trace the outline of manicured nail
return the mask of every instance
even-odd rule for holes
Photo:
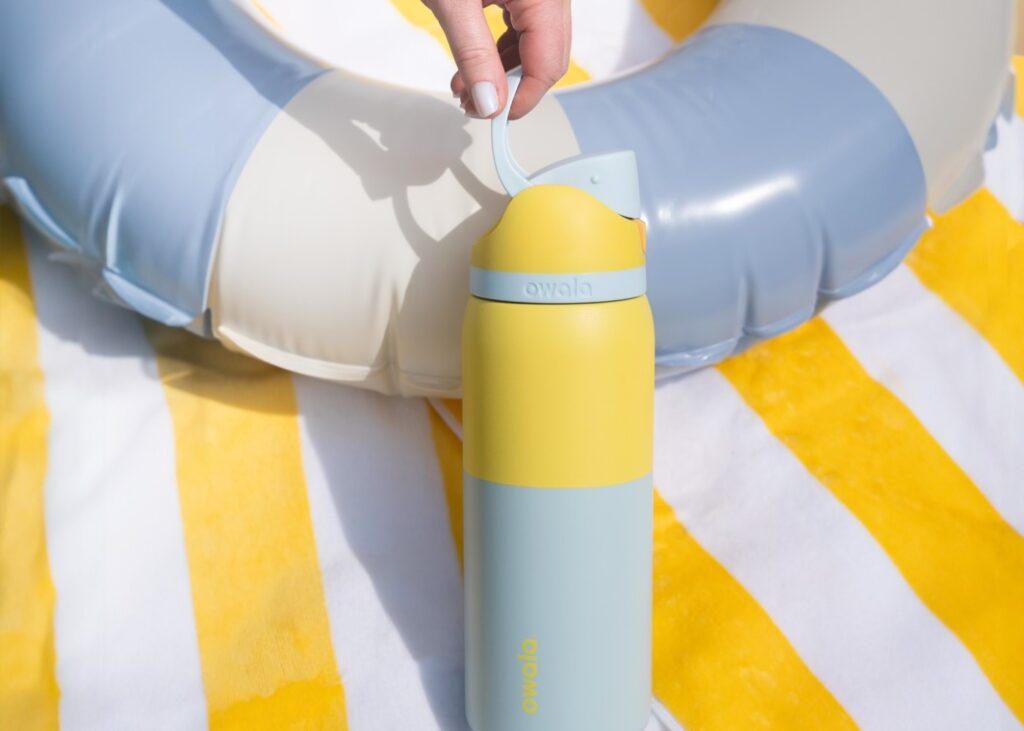
[[[471,92],[476,112],[482,117],[488,117],[498,110],[498,100],[496,87],[491,81],[479,81],[472,85]]]

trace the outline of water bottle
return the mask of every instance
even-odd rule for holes
[[[513,197],[500,220],[472,249],[470,296],[463,323],[464,517],[466,640],[466,713],[473,731],[641,731],[649,719],[651,651],[652,457],[654,345],[653,321],[645,294],[644,244],[635,158],[630,150],[573,158],[528,177],[510,156],[506,140],[507,106],[491,128],[498,177]],[[509,101],[514,95],[519,77],[514,72],[509,79]]]

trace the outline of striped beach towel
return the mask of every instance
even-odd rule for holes
[[[0,208],[0,729],[352,729],[356,731],[467,729],[462,710],[461,455],[459,403],[388,398],[288,374],[91,298],[69,269],[52,264],[9,210]],[[732,731],[747,729],[1020,729],[1024,723],[1024,92],[1020,88],[1016,118],[999,122],[999,143],[986,155],[986,187],[950,212],[936,217],[905,263],[874,289],[831,306],[810,323],[707,370],[659,385],[656,393],[654,643],[655,729]],[[380,79],[444,89],[453,68],[439,29],[418,0],[253,0],[250,9],[270,27],[328,61]],[[707,17],[712,1],[588,0],[576,3],[573,63],[563,84],[607,77],[666,51]]]

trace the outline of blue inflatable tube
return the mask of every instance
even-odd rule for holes
[[[102,295],[168,325],[183,326],[286,368],[392,393],[457,395],[459,387],[458,326],[467,291],[468,245],[494,222],[505,204],[486,147],[486,124],[466,122],[452,101],[330,70],[276,38],[231,2],[181,0],[39,0],[0,7],[0,175],[8,199],[54,246],[57,258],[93,273]],[[575,154],[629,148],[638,152],[644,220],[648,225],[649,285],[662,375],[714,363],[754,339],[776,335],[804,321],[829,299],[856,294],[896,266],[924,228],[926,206],[949,206],[978,184],[980,158],[993,117],[1007,102],[1011,0],[953,2],[940,28],[921,28],[922,0],[894,10],[883,2],[781,0],[770,9],[750,0],[725,0],[706,26],[659,62],[612,81],[570,88],[550,97],[514,131],[518,155],[536,166]],[[921,76],[970,65],[972,83],[938,89]],[[944,34],[970,39],[971,55],[950,59]]]
[[[622,147],[637,150],[648,233],[651,302],[657,324],[659,364],[688,367],[716,361],[733,351],[744,337],[771,337],[811,317],[820,299],[851,295],[881,278],[897,264],[923,229],[926,192],[923,171],[911,138],[890,104],[866,78],[827,50],[791,33],[761,26],[727,25],[702,30],[675,54],[643,74],[563,95],[562,102],[585,152]]]

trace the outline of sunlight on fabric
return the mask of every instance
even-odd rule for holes
[[[907,264],[927,287],[937,294],[976,329],[1002,357],[1020,380],[1024,383],[1024,298],[1019,291],[1024,278],[1024,224],[1017,222],[988,190],[983,189],[947,213],[934,216],[934,224],[908,255]]]
[[[999,729],[1016,728],[1016,721],[964,646],[916,595],[880,545],[865,528],[776,438],[725,378],[712,368],[658,387],[655,408],[655,474],[661,494],[690,534],[762,607],[810,669],[862,729]],[[938,691],[943,688],[957,688],[955,695]]]
[[[866,372],[827,324],[818,318],[794,331],[757,346],[718,367],[781,442],[852,512],[881,544],[921,599],[964,643],[1007,704],[1020,719],[1024,719],[1024,679],[1019,670],[1024,651],[1024,538],[1005,522],[979,490],[927,432],[912,412]]]
[[[1008,523],[1024,536],[1024,496],[1020,476],[1024,474],[1024,453],[1021,428],[1024,423],[1024,388],[1008,365],[978,332],[914,275],[907,266],[900,266],[875,286],[856,296],[830,305],[822,315],[867,373],[888,389],[909,408],[942,448],[962,469]]]
[[[157,365],[172,419],[181,510],[204,684],[211,728],[277,729],[303,718],[310,728],[343,728],[346,724],[344,695],[333,652],[303,472],[294,392],[290,374],[227,351],[216,342],[204,341],[182,331],[148,325],[147,332],[157,354]]]
[[[27,259],[17,219],[9,209],[0,206],[0,690],[0,729],[57,729],[59,692],[56,680],[53,623],[55,597],[46,548],[43,489],[47,463],[47,439],[50,417],[44,398],[43,375],[38,359],[38,336]]]
[[[107,725],[105,714],[115,707],[119,728],[195,729],[206,726],[207,706],[202,680],[176,481],[171,422],[140,318],[129,310],[104,303],[82,291],[79,272],[68,266],[55,266],[38,234],[25,230],[39,329],[39,359],[45,374],[46,399],[50,412],[46,498],[47,549],[56,596],[54,622],[61,725],[68,728],[90,728]]]
[[[810,671],[778,627],[750,594],[695,540],[676,517],[670,505],[655,492],[654,610],[653,629],[654,693],[690,731],[704,729],[725,731],[751,727],[778,728],[853,729],[857,726],[822,683]]]

